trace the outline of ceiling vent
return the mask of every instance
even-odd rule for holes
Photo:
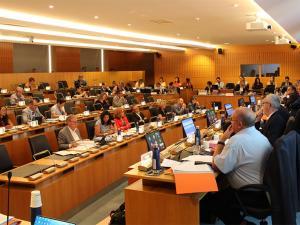
[[[271,29],[271,25],[270,25],[266,22],[260,19],[257,19],[254,21],[246,23],[246,30],[249,31],[258,31]]]

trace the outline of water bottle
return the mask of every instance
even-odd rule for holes
[[[139,133],[139,124],[140,123],[136,122],[135,121],[136,133]]]
[[[196,127],[195,136],[195,145],[200,147],[201,143],[201,136],[199,126]]]
[[[161,169],[160,160],[160,151],[157,143],[156,142],[153,146],[153,150],[152,163],[152,169],[154,173],[155,174],[159,174]]]
[[[31,202],[30,206],[31,212],[31,224],[33,225],[35,221],[36,217],[42,214],[42,206],[41,195],[40,191],[36,190],[31,192]]]

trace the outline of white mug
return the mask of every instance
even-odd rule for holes
[[[50,101],[50,99],[48,98],[44,98],[44,103],[49,103]]]

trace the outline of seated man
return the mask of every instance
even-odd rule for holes
[[[38,106],[37,105],[37,100],[33,99],[31,99],[28,101],[28,105],[22,112],[22,120],[24,124],[28,124],[27,123],[35,120],[39,120],[41,118],[44,122],[45,118],[44,117],[39,110]]]
[[[300,108],[300,99],[299,95],[295,86],[291,85],[292,86],[288,86],[286,93],[284,94],[283,101],[284,104],[291,116],[295,116],[297,112]]]
[[[51,108],[51,118],[56,118],[62,115],[67,115],[66,110],[65,112],[65,107],[64,107],[66,100],[62,99],[57,99],[57,104],[53,105]]]
[[[25,99],[24,95],[23,94],[23,88],[21,87],[17,87],[16,90],[16,92],[10,96],[10,104],[13,105],[17,104],[20,101],[24,101]]]
[[[188,105],[188,109],[191,113],[192,112],[196,110],[201,108],[201,107],[198,101],[197,102],[197,97],[195,96],[193,96],[190,103]]]
[[[289,114],[288,113],[285,109],[281,107],[280,103],[280,99],[277,95],[271,94],[269,94],[263,99],[262,104],[262,109],[258,112],[257,113],[256,120],[259,124],[263,115],[267,115],[268,119],[265,123],[266,124],[262,124],[262,132],[268,139],[270,143],[274,146],[276,140],[282,136],[285,130],[286,126],[286,124],[289,118]],[[255,126],[258,127],[260,126]]]
[[[185,103],[184,104],[184,100],[181,98],[179,98],[177,104],[176,103],[173,107],[173,112],[177,115],[182,115],[188,113],[188,110]]]
[[[234,189],[238,189],[246,185],[253,184],[263,184],[263,178],[264,168],[269,155],[272,150],[272,147],[267,138],[258,131],[254,126],[256,117],[252,110],[244,107],[242,107],[235,110],[232,117],[232,123],[221,137],[213,156],[213,167],[221,171],[225,176],[229,185],[224,187],[217,192],[208,194],[200,201],[201,207],[200,206],[202,220],[205,220],[205,216],[213,214],[222,220],[226,224],[249,224],[250,222],[243,221],[240,210],[236,205],[238,204],[234,194]],[[258,196],[254,193],[249,195],[246,197],[253,201],[262,196]],[[234,133],[236,134],[231,137],[230,136]]]
[[[121,107],[125,104],[127,104],[127,100],[124,97],[121,91],[119,90],[117,90],[115,96],[113,98],[113,107]]]
[[[136,105],[135,104],[132,108],[132,116],[133,122],[138,123],[146,123],[144,122],[148,120],[147,119],[141,111],[140,113],[139,107]]]
[[[59,134],[58,135],[58,141],[59,149],[62,150],[78,146],[79,145],[75,142],[82,140],[80,133],[77,127],[77,117],[74,115],[69,115],[66,120],[67,126],[60,130]]]
[[[79,75],[78,78],[79,79],[74,82],[75,86],[76,89],[80,87],[84,87],[87,86],[87,82],[84,80],[83,75]]]

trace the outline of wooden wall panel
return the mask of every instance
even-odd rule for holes
[[[188,50],[185,52],[172,52],[164,51],[160,52],[161,56],[155,58],[155,81],[157,82],[162,75],[167,83],[174,81],[176,76],[179,76],[182,83],[185,82],[185,78],[191,78],[191,80],[194,85],[194,87],[199,88],[205,85],[207,80],[214,78],[215,72],[215,66],[214,59],[215,55],[214,51],[210,50]]]
[[[52,53],[54,60],[53,59],[54,65],[53,70],[56,72],[79,72],[81,68],[80,67],[80,48],[62,47],[58,46],[54,46],[53,48],[52,46]]]
[[[57,89],[57,81],[62,80],[66,80],[70,87],[74,87],[74,80],[77,80],[79,73],[83,75],[89,86],[97,85],[101,82],[105,82],[110,86],[113,80],[117,82],[127,82],[138,79],[144,79],[144,71],[117,71],[115,72],[66,72],[44,73],[6,73],[0,74],[0,88],[6,88],[12,90],[16,88],[17,84],[27,82],[29,77],[34,77],[37,84],[41,82],[48,82],[52,88]]]
[[[225,46],[223,55],[216,54],[215,59],[215,66],[216,76],[220,75],[224,82],[236,82],[239,80],[240,70],[240,64],[280,64],[280,77],[277,77],[276,80],[277,85],[280,85],[286,75],[290,76],[291,81],[294,82],[300,79],[300,49],[293,50],[287,45],[256,45],[254,46]],[[268,83],[269,77],[262,77],[261,79],[264,84]],[[246,78],[251,85],[255,78]]]
[[[12,43],[8,43],[0,42],[0,73],[9,73],[13,72],[13,45]]]
[[[152,53],[132,52],[116,51],[112,51],[106,50],[104,54],[105,67],[105,71],[145,71],[145,83],[148,84],[154,84],[154,54]],[[138,79],[133,79],[136,80]]]

